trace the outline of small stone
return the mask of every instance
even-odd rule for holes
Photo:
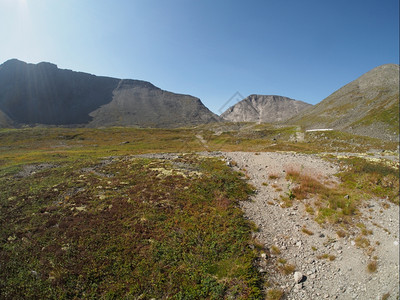
[[[303,284],[301,283],[299,283],[295,285],[294,289],[297,293],[298,292],[303,288]]]
[[[294,277],[295,283],[299,283],[301,282],[303,278],[303,274],[300,272],[298,271],[294,273]]]
[[[395,241],[393,242],[394,246],[398,246],[399,244],[399,242],[397,241]]]
[[[297,241],[299,242],[296,242],[296,246],[301,247],[302,246],[302,242],[301,241]]]
[[[341,250],[342,248],[343,247],[335,243],[333,247],[335,250]]]
[[[353,241],[350,242],[353,247],[355,245],[355,241],[351,240]]]

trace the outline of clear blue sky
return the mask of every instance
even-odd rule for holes
[[[342,86],[378,65],[389,63],[399,63],[399,0],[240,0],[76,0],[0,0],[0,63],[14,57],[30,63],[48,61],[56,64],[61,68],[120,78],[129,78],[149,81],[163,89],[179,93],[190,94],[200,98],[205,105],[215,112],[237,91],[244,96],[251,94],[273,94],[285,96],[315,104]]]

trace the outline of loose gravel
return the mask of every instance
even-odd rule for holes
[[[259,259],[259,270],[268,274],[267,280],[274,286],[284,290],[286,299],[382,299],[382,295],[389,294],[389,299],[398,299],[399,295],[399,207],[393,204],[383,209],[381,201],[376,199],[366,202],[362,221],[373,234],[368,237],[375,250],[370,256],[355,244],[354,235],[341,238],[336,234],[336,230],[329,226],[322,227],[305,211],[304,202],[296,201],[292,207],[284,208],[280,207],[280,195],[284,195],[290,187],[290,183],[285,178],[287,168],[298,168],[325,182],[334,182],[339,180],[333,175],[339,171],[338,166],[324,160],[318,156],[293,153],[275,153],[229,152],[223,154],[228,164],[245,171],[249,178],[249,182],[255,186],[258,191],[251,201],[241,203],[246,216],[259,227],[259,231],[254,234],[255,238],[263,244],[266,249],[275,249]],[[296,276],[292,273],[286,275],[277,268],[284,260],[295,267]],[[367,264],[377,258],[377,271],[372,273],[368,272]],[[303,227],[310,231],[310,235],[303,232]],[[328,258],[317,258],[324,255]]]

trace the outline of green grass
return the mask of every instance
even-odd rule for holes
[[[379,122],[385,124],[392,133],[399,134],[399,111],[398,94],[397,96],[393,96],[379,106],[369,111],[367,115],[358,121],[352,124],[354,126],[366,126],[375,124]]]
[[[267,124],[252,124],[238,125],[239,130],[230,130],[230,125],[225,123],[214,129],[215,125],[204,126],[197,128],[161,129],[122,128],[118,127],[101,129],[79,128],[37,128],[15,129],[0,129],[0,166],[41,162],[57,161],[61,159],[78,159],[90,157],[100,157],[116,155],[126,155],[146,153],[212,151],[292,151],[308,153],[315,153],[327,151],[369,151],[370,148],[392,150],[397,149],[397,143],[352,135],[336,131],[307,133],[305,142],[290,142],[289,139],[295,132],[296,127],[290,127],[276,128]],[[208,149],[195,136],[200,134],[206,141]],[[227,129],[218,135],[214,135],[214,130],[218,131],[225,128]]]
[[[113,299],[127,298],[220,299],[228,295],[240,299],[253,299],[262,298],[262,280],[253,263],[259,252],[256,247],[248,247],[255,242],[251,238],[251,224],[243,218],[243,213],[238,207],[238,201],[245,201],[253,189],[219,160],[191,155],[181,156],[169,161],[127,156],[128,146],[106,140],[109,132],[105,132],[103,145],[93,149],[88,141],[97,130],[82,130],[82,134],[64,139],[72,148],[64,149],[61,156],[52,156],[47,149],[49,141],[53,141],[65,130],[54,130],[56,135],[43,137],[40,130],[33,130],[31,143],[37,147],[31,150],[25,145],[19,131],[14,132],[17,136],[7,136],[8,143],[14,143],[14,147],[25,147],[23,152],[1,154],[12,156],[11,160],[3,163],[0,170],[0,258],[2,270],[0,277],[0,293],[3,299],[37,298],[44,299],[100,298]],[[45,161],[54,163],[51,167],[42,169],[25,177],[17,176],[26,163],[35,164]],[[89,144],[79,149],[71,141],[88,142]],[[165,140],[175,135],[174,131],[162,133]],[[116,156],[104,159],[111,149],[115,149]],[[137,150],[136,145],[131,149],[134,154]],[[161,138],[160,145],[165,145]]]
[[[398,195],[399,187],[399,173],[398,169],[381,163],[369,161],[365,159],[353,157],[354,158],[341,159],[342,162],[349,166],[349,170],[346,171],[339,174],[340,179],[344,182],[344,186],[349,189],[356,191],[360,194],[367,194],[367,195],[381,198],[385,198],[394,203],[399,204],[399,199]]]

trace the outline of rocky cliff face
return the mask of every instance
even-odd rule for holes
[[[201,102],[198,98],[187,95],[176,94],[162,90],[147,82],[135,80],[121,80],[113,93],[112,101],[90,113],[90,115],[93,119],[88,126],[111,126],[117,122],[122,126],[166,127],[179,127],[220,121],[219,117],[210,112]]]
[[[291,99],[286,97],[271,95],[250,95],[227,110],[220,116],[227,121],[240,122],[257,122],[274,123],[283,122],[304,110],[313,105],[300,101]]]
[[[7,127],[12,125],[34,124],[78,126],[127,126],[150,127],[174,127],[220,121],[219,117],[214,114],[205,107],[198,98],[164,91],[147,82],[138,80],[121,80],[116,78],[102,77],[80,72],[58,69],[56,65],[48,63],[30,64],[13,59],[6,62],[0,66],[0,126]]]
[[[397,140],[399,133],[399,65],[393,64],[386,64],[373,69],[352,82],[346,85],[335,92],[313,107],[308,109],[299,115],[289,120],[289,124],[303,125],[306,129],[323,128],[331,128],[350,132],[356,134],[363,135],[390,140]]]

